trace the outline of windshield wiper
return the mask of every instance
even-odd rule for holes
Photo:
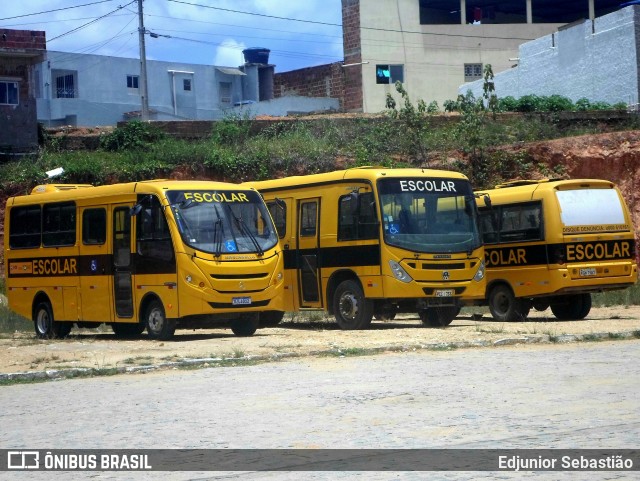
[[[241,216],[239,219],[233,212],[231,208],[228,204],[225,204],[230,214],[236,223],[240,232],[245,234],[250,239],[254,246],[256,250],[257,256],[263,256],[264,252],[256,238],[244,221]]]

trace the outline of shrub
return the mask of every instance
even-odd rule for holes
[[[141,150],[145,148],[150,144],[164,138],[165,134],[151,124],[135,120],[127,123],[108,134],[103,135],[100,140],[100,146],[105,150],[111,151],[134,150]]]

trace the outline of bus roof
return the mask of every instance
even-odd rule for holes
[[[248,182],[246,184],[264,191],[277,189],[281,189],[344,181],[373,181],[384,178],[430,177],[468,180],[464,174],[453,171],[418,168],[395,168],[375,167],[367,166],[323,173],[296,176],[292,176],[271,180]]]
[[[39,203],[45,201],[65,201],[132,194],[148,194],[155,193],[159,194],[163,191],[192,189],[197,190],[256,190],[246,185],[235,184],[213,181],[156,179],[152,180],[97,186],[86,184],[45,184],[34,187],[29,195],[17,196],[8,199],[7,205]]]
[[[572,189],[589,188],[595,187],[600,188],[615,188],[615,184],[611,181],[600,179],[542,179],[538,180],[519,180],[507,182],[496,185],[494,189],[484,189],[475,191],[479,196],[480,205],[486,205],[483,195],[488,194],[492,200],[502,200],[502,202],[520,202],[534,199],[533,198],[534,193],[539,193],[545,191]]]

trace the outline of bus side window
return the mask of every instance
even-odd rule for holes
[[[64,203],[46,204],[43,208],[42,237],[42,242],[43,246],[71,246],[75,244],[76,240],[76,208],[75,203],[71,202]]]
[[[279,238],[283,238],[286,233],[286,214],[287,208],[284,202],[280,205],[274,200],[266,203],[268,209],[271,215],[277,231]]]
[[[338,241],[352,240],[375,239],[378,235],[378,226],[374,198],[372,193],[367,192],[358,195],[356,200],[350,195],[346,195],[339,198],[338,213]],[[354,201],[358,203],[356,206],[351,206]]]
[[[502,227],[500,231],[500,241],[505,242],[542,240],[541,217],[541,203],[515,205],[503,206]]]
[[[479,213],[480,226],[483,238],[483,242],[489,244],[493,243],[497,243],[499,240],[498,230],[495,224],[494,219],[495,212],[492,212],[492,210],[481,210]]]
[[[156,196],[146,196],[139,201],[143,206],[142,210],[137,217],[136,242],[138,255],[168,261],[172,260],[174,253],[169,230],[167,222],[162,208]]]
[[[39,205],[34,206],[14,207],[9,212],[10,217],[9,222],[9,245],[11,249],[20,248],[30,248],[39,247],[41,243],[41,209]]]
[[[106,209],[102,208],[93,208],[91,209],[84,209],[82,217],[82,240],[84,245],[103,245],[106,241]]]

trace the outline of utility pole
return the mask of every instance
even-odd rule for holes
[[[143,0],[137,0],[138,4],[139,28],[140,65],[140,78],[141,86],[140,84],[141,100],[141,121],[149,121],[149,107],[148,96],[147,73],[146,67],[145,30],[143,16]]]

